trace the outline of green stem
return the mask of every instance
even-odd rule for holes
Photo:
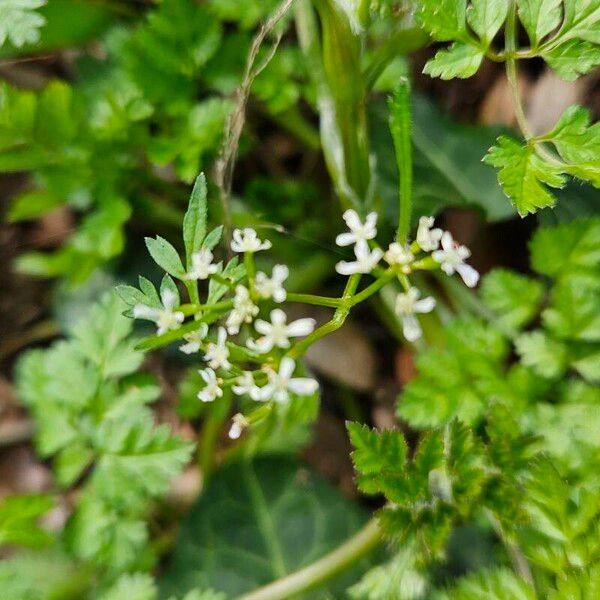
[[[353,296],[349,302],[352,307],[362,302],[374,294],[397,276],[396,272],[390,270],[385,272],[382,276],[359,293]]]
[[[313,343],[340,328],[344,323],[350,311],[352,298],[359,284],[361,278],[361,274],[355,274],[348,279],[341,301],[331,320],[327,322],[294,346],[287,354],[289,357],[296,359],[303,355]]]
[[[390,107],[390,128],[394,142],[395,152],[399,175],[399,217],[397,235],[397,241],[403,245],[407,243],[412,210],[412,197],[413,175],[411,123],[410,92],[410,82],[404,77],[397,86]]]
[[[372,519],[357,533],[336,549],[310,565],[264,587],[239,597],[238,600],[285,600],[314,588],[349,568],[373,550],[381,542],[381,536],[376,520]]]
[[[293,293],[287,293],[287,301],[307,304],[331,307],[337,308],[343,302],[338,298],[333,298],[309,294]]]
[[[518,83],[517,52],[516,48],[517,40],[517,4],[516,0],[511,0],[505,30],[506,68],[507,77],[511,91],[514,112],[520,129],[527,142],[530,144],[535,137],[525,115],[521,100]],[[540,143],[533,142],[533,146],[538,155],[548,162],[557,166],[561,166],[564,164],[553,153],[549,151]]]
[[[507,78],[510,86],[515,114],[518,125],[527,141],[533,136],[533,135],[526,118],[521,101],[518,83],[518,74],[516,60],[515,56],[516,48],[517,7],[516,0],[511,0],[505,30],[506,70]]]
[[[231,392],[225,392],[221,402],[215,402],[203,424],[200,439],[198,446],[198,461],[201,471],[203,479],[203,486],[205,486],[212,472],[214,463],[214,456],[219,433],[222,425],[229,411],[232,401],[232,396]]]

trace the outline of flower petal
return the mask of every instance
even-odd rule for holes
[[[292,392],[298,395],[302,396],[306,396],[310,395],[314,393],[318,390],[319,386],[318,382],[311,378],[294,378],[289,381],[288,385],[288,389]]]
[[[474,268],[467,264],[460,264],[456,266],[456,270],[459,274],[463,280],[466,285],[471,288],[475,287],[479,280],[479,274]]]
[[[311,318],[303,318],[292,322],[287,327],[286,333],[290,337],[299,337],[308,335],[313,332],[315,327],[316,323],[315,319]]]

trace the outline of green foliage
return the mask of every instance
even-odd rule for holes
[[[40,29],[46,22],[45,18],[35,10],[39,8],[45,4],[46,0],[5,0],[0,6],[0,47],[8,40],[16,47],[20,47],[26,44],[34,44],[40,40]]]
[[[164,494],[172,477],[183,468],[190,455],[191,445],[172,435],[168,425],[156,426],[147,404],[158,398],[159,390],[150,377],[134,374],[143,360],[143,354],[134,349],[135,341],[130,336],[132,324],[122,313],[124,305],[113,293],[89,310],[89,314],[76,323],[69,340],[58,342],[47,350],[33,350],[23,356],[17,365],[17,387],[20,398],[32,413],[36,423],[36,444],[41,456],[52,457],[57,484],[67,487],[84,478],[84,488],[75,511],[67,527],[66,543],[77,558],[94,561],[99,566],[118,573],[137,561],[147,539],[147,532],[144,520],[151,499]]]
[[[437,41],[452,42],[449,47],[440,49],[425,65],[424,73],[444,79],[471,77],[477,72],[485,56],[506,62],[511,86],[516,87],[514,63],[519,59],[541,57],[564,79],[573,80],[590,71],[600,63],[599,11],[596,0],[519,0],[513,5],[503,0],[423,0],[418,3],[417,16],[422,27]],[[570,176],[599,186],[598,163],[600,155],[597,125],[590,126],[589,112],[575,105],[567,110],[553,130],[542,136],[532,137],[522,118],[519,123],[526,138],[524,143],[507,136],[501,136],[485,157],[486,162],[498,169],[498,179],[504,191],[522,216],[555,204],[556,197],[548,188],[563,188]],[[516,25],[517,15],[528,35],[531,47],[516,52]],[[501,51],[493,50],[493,41],[506,21],[505,49]],[[555,147],[560,158],[556,158],[539,146],[550,143]]]
[[[521,215],[534,212],[539,208],[555,205],[555,196],[544,185],[561,189],[567,181],[565,174],[589,182],[596,187],[600,187],[600,124],[590,125],[589,111],[578,106],[572,106],[565,111],[553,129],[524,145],[506,136],[498,138],[497,145],[491,148],[485,159],[488,163],[500,169],[498,177],[505,191],[514,203]],[[535,143],[552,143],[564,163],[551,162],[536,153]]]
[[[166,598],[173,593],[180,595],[196,587],[203,589],[208,586],[234,597],[268,583],[313,562],[351,535],[365,520],[364,513],[345,499],[319,476],[292,460],[272,458],[232,465],[215,474],[203,496],[184,521],[175,552],[161,580],[161,591]],[[337,593],[356,578],[356,570],[336,580],[307,597],[320,597],[325,593]]]
[[[29,496],[13,496],[5,499],[0,505],[0,546],[9,545],[42,546],[50,541],[49,533],[38,527],[36,521],[54,505],[51,497],[46,495],[31,495]]]

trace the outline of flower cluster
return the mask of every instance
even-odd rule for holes
[[[468,287],[475,287],[480,279],[476,270],[464,262],[470,255],[470,251],[455,241],[450,232],[434,227],[434,217],[420,217],[415,243],[403,245],[397,242],[392,242],[384,253],[375,243],[377,219],[376,212],[369,213],[363,223],[356,211],[349,209],[342,215],[349,230],[337,236],[336,243],[341,247],[354,244],[355,262],[341,261],[336,266],[337,272],[343,275],[373,273],[382,258],[388,263],[389,267],[404,275],[410,275],[414,270],[440,268],[448,275],[458,273]],[[421,293],[415,287],[406,286],[405,292],[397,295],[395,310],[402,321],[404,335],[408,341],[415,341],[422,336],[422,330],[415,314],[431,312],[435,306],[435,300],[431,297],[420,299]],[[430,256],[418,256],[423,253]]]
[[[191,298],[198,297],[198,281],[209,282],[209,301],[207,305],[190,304],[184,312],[180,306],[179,291],[173,280],[166,274],[159,296],[143,282],[141,295],[147,303],[138,302],[133,307],[132,316],[156,322],[158,336],[182,328],[186,314],[194,316],[180,336],[185,341],[179,348],[185,355],[200,354],[205,365],[199,372],[204,384],[197,397],[202,402],[209,403],[223,397],[226,389],[238,396],[257,402],[287,403],[292,395],[305,396],[315,393],[319,386],[314,379],[294,376],[297,368],[294,347],[297,339],[312,335],[315,329],[315,319],[303,318],[289,322],[286,313],[272,304],[282,304],[288,297],[285,285],[290,270],[284,265],[274,265],[270,275],[255,268],[255,253],[271,248],[271,241],[260,239],[253,228],[233,231],[231,250],[243,254],[243,265],[236,256],[224,269],[221,262],[215,263],[212,249],[218,234],[212,234],[211,240],[189,254],[187,270],[179,268],[172,248],[165,263],[187,288]],[[355,261],[340,261],[336,266],[337,273],[349,276],[373,273],[377,280],[360,293],[361,301],[395,278],[405,289],[396,296],[395,311],[401,320],[405,338],[413,343],[422,336],[422,331],[417,315],[430,312],[436,307],[434,297],[421,297],[421,292],[409,282],[408,276],[416,271],[440,269],[449,276],[457,272],[469,288],[477,285],[479,274],[464,261],[470,256],[469,250],[455,242],[450,233],[434,227],[434,217],[421,217],[414,243],[392,242],[385,251],[377,245],[377,213],[371,212],[363,222],[355,210],[347,210],[342,216],[349,230],[337,236],[336,243],[343,247],[353,245]],[[230,432],[231,438],[238,438],[251,421],[251,416],[238,414],[234,417]],[[168,244],[162,239],[153,247],[155,254]],[[220,286],[219,299],[225,296],[226,300],[215,302],[214,286]],[[337,306],[347,301],[346,297],[339,299],[325,299]],[[268,305],[270,309],[268,320],[259,316]],[[378,266],[383,258],[388,267]],[[134,290],[133,296],[138,299],[139,290]]]

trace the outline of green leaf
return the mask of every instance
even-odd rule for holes
[[[66,589],[72,590],[76,595],[80,591],[85,596],[85,586],[74,584],[77,579],[75,564],[64,554],[59,552],[55,549],[38,551],[20,552],[4,558],[0,563],[0,588],[3,600],[48,600],[52,598],[60,598]]]
[[[27,496],[10,496],[0,503],[0,546],[7,545],[41,546],[50,542],[51,536],[37,525],[38,519],[52,508],[54,504],[53,497],[46,495],[31,495]]]
[[[105,592],[99,596],[98,600],[157,600],[158,591],[151,576],[141,573],[136,573],[132,574],[126,574],[122,576]]]
[[[481,292],[483,300],[496,314],[498,326],[513,329],[518,329],[528,324],[536,315],[540,308],[544,292],[543,286],[540,282],[504,269],[496,269],[485,276],[482,283]]]
[[[221,239],[224,226],[220,225],[207,234],[202,244],[202,248],[207,248],[211,250],[218,244]]]
[[[465,32],[466,26],[466,0],[420,0],[418,7],[417,18],[422,26],[438,41],[450,41],[458,38]]]
[[[169,274],[180,279],[186,274],[178,252],[168,241],[158,235],[156,238],[145,238],[146,245],[150,254],[156,263]]]
[[[518,0],[518,12],[520,19],[528,34],[532,48],[537,48],[541,40],[559,25],[562,15],[562,0]]]
[[[181,595],[194,588],[211,588],[225,593],[228,598],[244,594],[312,563],[350,537],[367,520],[363,511],[345,499],[322,478],[294,461],[281,458],[269,458],[250,463],[234,464],[214,474],[207,488],[182,525],[173,555],[160,582],[161,596]],[[304,598],[319,598],[328,592],[336,597],[352,582],[366,565],[364,561],[346,575],[327,583],[327,589],[320,588]]]
[[[202,172],[196,180],[190,198],[188,208],[185,214],[183,222],[183,235],[186,254],[186,263],[189,270],[191,267],[191,255],[199,250],[206,235],[207,221],[207,193],[206,178]]]
[[[503,0],[472,0],[467,10],[467,19],[470,26],[484,43],[487,48],[502,26],[507,16],[509,4]]]
[[[544,136],[552,142],[565,162],[569,165],[566,170],[571,174],[581,179],[590,181],[596,187],[600,187],[600,122],[590,126],[591,119],[589,111],[575,104],[565,111],[552,131]]]
[[[543,322],[546,329],[559,339],[576,340],[588,342],[600,342],[600,268],[597,279],[593,282],[583,278],[572,278],[556,286],[552,293],[550,305],[542,314]]]
[[[566,39],[579,38],[596,44],[600,44],[600,6],[596,0],[564,0],[564,19],[560,34],[560,39]]]
[[[181,471],[191,455],[193,445],[173,435],[169,425],[155,426],[151,414],[147,410],[141,411],[139,409],[128,414],[119,413],[105,420],[98,429],[97,438],[98,451],[100,455],[93,477],[93,485],[105,498],[114,499],[141,496],[157,496],[166,492],[173,476]]]
[[[379,477],[384,476],[387,470],[404,470],[407,454],[407,447],[403,436],[395,431],[388,431],[378,432],[358,423],[347,423],[347,427],[351,441],[355,449],[351,455],[356,469],[359,473],[358,483],[362,491],[366,493],[377,493],[379,488],[375,480]]]
[[[555,198],[543,184],[556,188],[562,188],[566,182],[562,169],[546,162],[540,157],[530,145],[523,145],[519,142],[507,136],[500,136],[497,141],[497,145],[493,146],[485,157],[483,161],[499,169],[498,179],[504,191],[513,203],[521,216],[536,212],[539,208],[555,205]]]
[[[590,271],[597,272],[597,266],[600,262],[600,219],[596,218],[578,220],[551,228],[542,228],[535,233],[530,246],[532,268],[539,273],[553,277],[566,276],[573,271]]]
[[[23,193],[13,200],[7,216],[10,222],[18,222],[37,218],[46,214],[63,203],[62,199],[58,198],[43,190],[36,190]]]
[[[444,80],[456,78],[468,78],[475,74],[480,66],[484,56],[483,50],[469,44],[456,42],[447,49],[439,50],[434,57],[427,62],[423,70],[423,72],[433,77],[439,77]]]
[[[532,368],[535,372],[544,377],[556,379],[565,373],[568,363],[567,347],[564,344],[549,337],[540,330],[520,335],[515,341],[516,349],[524,365]]]
[[[35,10],[45,4],[45,0],[4,0],[0,5],[0,47],[8,40],[16,47],[20,47],[26,44],[34,44],[38,42],[40,38],[40,28],[45,24],[46,20]]]
[[[544,58],[550,67],[563,79],[569,81],[573,81],[582,75],[589,73],[600,64],[600,47],[589,42],[583,42],[576,40],[570,40],[565,43],[545,53]]]
[[[449,600],[490,600],[536,600],[537,596],[535,590],[511,571],[507,569],[498,569],[478,572],[467,576],[460,579],[456,587],[448,591]]]
[[[122,315],[126,305],[113,293],[107,293],[99,304],[94,305],[90,310],[87,316],[80,320],[74,328],[73,334],[78,343],[81,353],[98,367],[104,378],[116,377],[126,375],[137,370],[143,359],[143,353],[134,350],[135,340],[128,339],[133,327],[132,321]]]

